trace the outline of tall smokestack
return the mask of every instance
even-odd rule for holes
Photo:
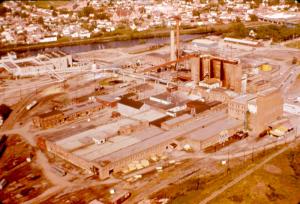
[[[177,58],[181,57],[180,56],[180,38],[179,25],[180,21],[179,23],[180,19],[180,18],[179,15],[176,19],[176,43],[177,49],[176,47],[177,53]]]
[[[170,60],[172,61],[176,60],[175,45],[175,35],[174,30],[171,30],[170,33],[170,53],[171,51],[170,56]]]

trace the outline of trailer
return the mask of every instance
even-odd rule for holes
[[[127,200],[131,195],[131,193],[127,191],[125,192],[124,192],[120,194],[115,196],[116,197],[112,200],[111,204],[121,204]]]
[[[218,142],[213,145],[211,145],[205,148],[204,151],[206,153],[212,153],[217,151],[231,144],[243,139],[247,138],[249,136],[248,132],[244,131],[238,131],[232,135],[228,137],[227,138],[226,140],[222,140]]]
[[[7,136],[6,135],[2,135],[0,138],[0,158],[1,158],[7,146],[6,145]]]
[[[7,184],[8,183],[6,179],[4,177],[2,180],[1,178],[0,185],[0,190],[3,190]]]

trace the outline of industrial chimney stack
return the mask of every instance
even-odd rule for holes
[[[174,30],[171,30],[170,33],[170,50],[171,48],[170,53],[171,51],[170,55],[170,59],[171,61],[175,61],[176,60],[175,45],[175,35]]]

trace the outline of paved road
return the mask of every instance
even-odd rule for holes
[[[199,203],[200,204],[205,204],[211,201],[233,186],[238,183],[245,178],[250,175],[257,170],[270,161],[274,158],[281,154],[291,147],[293,145],[294,145],[293,143],[285,147],[271,155],[260,163],[254,167],[248,170],[244,173],[239,176],[218,190],[214,192]]]

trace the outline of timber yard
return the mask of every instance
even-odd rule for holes
[[[177,23],[170,32],[169,44],[156,47],[149,43],[128,47],[96,50],[70,54],[59,50],[44,52],[34,56],[19,58],[13,51],[0,59],[0,122],[1,126],[0,161],[1,174],[0,181],[0,203],[163,203],[168,203],[183,195],[174,193],[174,188],[169,194],[166,189],[186,185],[186,181],[191,178],[201,178],[208,179],[216,175],[235,175],[235,169],[250,162],[250,166],[280,149],[299,143],[300,115],[300,53],[298,49],[286,47],[282,44],[275,45],[267,41],[244,40],[217,36],[209,36],[186,42],[180,41],[179,23],[180,19],[175,19]],[[198,201],[206,204],[211,201],[208,193]]]

